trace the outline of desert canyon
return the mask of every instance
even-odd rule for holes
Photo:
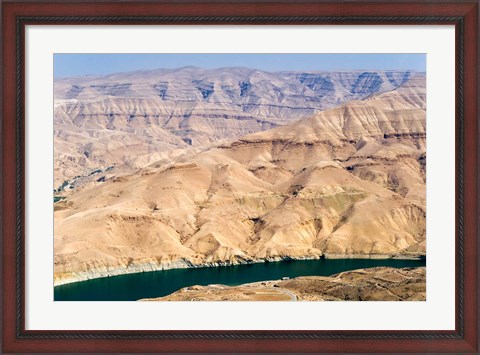
[[[173,268],[226,265],[279,260],[331,258],[418,258],[426,255],[426,73],[408,71],[292,72],[269,72],[247,68],[208,69],[186,67],[122,73],[96,77],[88,76],[55,80],[54,145],[54,284],[58,285],[100,277]],[[387,298],[422,299],[425,289],[404,293],[402,282],[411,277],[424,282],[425,271],[378,269],[375,273],[395,281],[400,291],[387,293]],[[315,296],[303,290],[306,277],[281,282],[280,286],[307,299]],[[335,277],[345,290],[357,279],[363,285],[370,285],[367,273],[353,273]],[[325,292],[314,297],[331,299],[341,298],[338,293]],[[330,278],[312,277],[312,282],[329,286]],[[178,299],[187,293],[180,291],[168,299]],[[373,289],[364,297],[380,298]],[[357,287],[351,297],[356,300],[361,293]],[[198,289],[200,295],[212,290]]]

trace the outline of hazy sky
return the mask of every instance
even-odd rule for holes
[[[407,70],[426,71],[426,54],[421,54],[54,54],[54,74],[55,78],[85,75],[99,75],[138,70],[165,68],[177,68],[185,66],[196,66],[206,68],[212,68],[242,66],[269,71],[295,70],[302,71],[365,70]]]

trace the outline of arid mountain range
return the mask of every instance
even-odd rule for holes
[[[374,258],[425,255],[425,169],[426,165],[425,74],[410,72],[273,73],[241,68],[210,70],[188,67],[175,70],[162,70],[60,80],[55,83],[55,195],[63,200],[55,203],[55,284],[117,274],[180,267],[218,265],[286,259],[355,257]]]
[[[111,164],[128,164],[134,167],[141,167],[148,161],[153,162],[173,149],[180,149],[216,144],[223,139],[231,139],[286,124],[352,100],[363,100],[377,94],[395,89],[419,75],[409,71],[395,72],[345,72],[329,73],[287,72],[273,73],[245,68],[204,69],[192,67],[185,67],[180,69],[143,71],[98,77],[83,77],[60,79],[55,82],[55,189],[68,179]]]

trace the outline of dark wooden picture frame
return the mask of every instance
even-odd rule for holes
[[[2,6],[2,103],[2,240],[3,352],[30,352],[227,352],[433,352],[478,353],[478,169],[478,25],[479,5],[477,1],[357,2],[344,3],[322,2],[248,2],[244,3],[218,2],[203,3],[195,2],[79,2],[75,1],[43,2],[3,1]],[[215,24],[265,25],[286,24],[320,25],[363,24],[399,25],[416,24],[455,25],[456,31],[456,329],[452,331],[178,331],[33,331],[25,329],[25,245],[24,234],[25,188],[24,184],[25,164],[25,99],[25,62],[24,31],[28,24],[74,24],[78,25],[127,24]]]

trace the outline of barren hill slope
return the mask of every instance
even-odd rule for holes
[[[232,68],[206,69],[191,67],[168,70],[164,69],[115,74],[99,77],[80,77],[55,80],[55,189],[66,180],[78,175],[84,175],[96,169],[118,164],[128,164],[133,167],[141,167],[146,160],[154,160],[158,153],[193,146],[202,146],[217,142],[222,139],[233,139],[250,133],[267,130],[314,114],[323,110],[354,99],[363,100],[379,93],[390,91],[419,78],[424,78],[423,74],[406,71],[400,72],[387,71],[323,73],[285,72],[272,73],[248,68]]]
[[[415,256],[425,253],[425,87],[422,78],[406,82],[396,90],[375,96],[363,101],[352,101],[285,126],[245,136],[236,141],[213,148],[159,160],[132,173],[118,167],[106,173],[97,173],[94,178],[65,195],[66,199],[55,203],[55,280],[57,284],[101,276],[166,268],[239,263],[287,258],[348,257],[368,257]]]

